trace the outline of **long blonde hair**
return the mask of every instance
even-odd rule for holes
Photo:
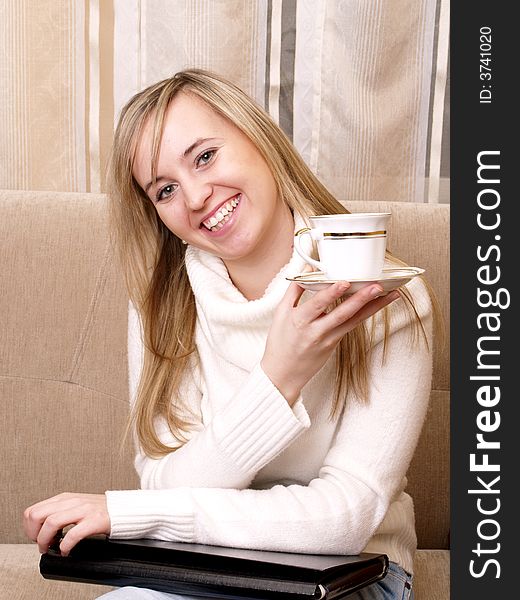
[[[181,441],[191,424],[181,417],[179,390],[184,374],[197,355],[194,340],[196,309],[184,262],[185,246],[160,220],[152,203],[132,175],[137,146],[146,123],[153,123],[153,137],[151,157],[152,180],[155,176],[165,114],[172,100],[178,93],[193,94],[234,125],[253,142],[267,163],[274,177],[280,199],[306,220],[307,216],[348,212],[315,177],[281,129],[273,122],[269,115],[240,89],[216,74],[196,69],[183,71],[153,85],[133,96],[123,109],[116,129],[108,171],[111,222],[116,238],[130,299],[140,315],[144,334],[144,364],[130,421],[143,451],[149,456],[160,457],[173,450],[160,441],[153,424],[158,416],[164,417],[174,435]],[[370,346],[370,335],[363,323],[343,338],[336,350],[336,374],[331,416],[339,414],[344,403],[347,389],[352,389],[361,398],[367,398],[368,382],[367,352]]]

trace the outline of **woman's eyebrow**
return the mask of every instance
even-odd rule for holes
[[[154,181],[150,181],[145,187],[144,190],[147,195],[148,193],[148,192]],[[155,183],[159,183],[161,181],[165,179],[164,177],[160,176],[155,179]]]
[[[183,158],[184,158],[189,155],[192,151],[201,145],[207,142],[211,142],[219,140],[219,138],[197,138],[182,154]]]

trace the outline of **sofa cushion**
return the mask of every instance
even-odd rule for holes
[[[413,582],[414,596],[414,600],[449,600],[450,596],[450,554],[449,550],[417,550],[414,561],[414,578]]]
[[[407,490],[413,498],[416,516],[416,526],[418,541],[418,547],[422,549],[449,549],[450,515],[450,432],[449,428],[450,420],[450,395],[448,391],[438,390],[432,390],[426,421],[421,434],[418,445],[409,469],[408,476],[409,483]]]
[[[139,482],[131,461],[130,439],[122,448],[122,433],[125,429],[128,406],[126,399],[119,398],[69,382],[0,376],[0,421],[5,429],[1,441],[2,456],[10,459],[2,461],[0,493],[0,542],[5,543],[24,543],[28,541],[22,529],[22,513],[25,508],[43,499],[65,491],[75,492],[103,493],[108,489],[138,488]]]
[[[115,588],[112,587],[82,583],[48,580],[43,578],[39,572],[39,553],[36,544],[0,544],[0,600],[92,600]]]
[[[21,528],[22,511],[30,504],[64,491],[103,493],[107,489],[136,488],[138,481],[132,462],[131,440],[120,450],[128,414],[128,399],[126,361],[127,297],[108,234],[106,200],[102,195],[69,193],[8,191],[0,191],[0,249],[4,264],[0,274],[0,338],[0,421],[3,425],[0,437],[0,456],[7,457],[0,465],[0,540],[3,544],[28,542]]]

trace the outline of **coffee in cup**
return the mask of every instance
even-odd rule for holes
[[[340,213],[342,214],[320,215],[308,217],[312,227],[299,230],[295,235],[295,248],[299,255],[307,262],[322,271],[326,278],[333,280],[377,280],[382,274],[385,257],[387,237],[387,224],[391,213]],[[308,255],[302,247],[302,238],[305,234],[309,236],[317,243],[319,260],[314,259]]]

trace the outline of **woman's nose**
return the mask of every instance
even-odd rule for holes
[[[211,196],[213,192],[213,188],[211,184],[207,182],[192,181],[187,185],[184,186],[184,194],[186,206],[193,211],[197,211],[204,207],[207,201]]]

